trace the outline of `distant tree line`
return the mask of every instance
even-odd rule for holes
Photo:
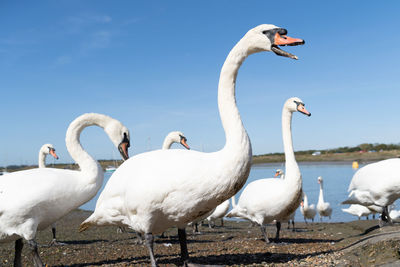
[[[354,147],[348,147],[348,146],[330,149],[320,150],[308,150],[296,151],[295,154],[298,155],[310,155],[318,151],[322,153],[320,154],[340,153],[359,152],[365,152],[372,151],[374,152],[394,150],[400,150],[400,144],[381,144],[377,143],[373,144],[368,143],[364,143]],[[284,153],[270,153],[268,154],[258,155],[256,156],[277,155],[281,155]]]

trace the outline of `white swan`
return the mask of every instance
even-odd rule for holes
[[[396,158],[379,161],[379,162],[369,164],[359,169],[354,175],[348,189],[349,193],[349,198],[341,203],[344,204],[360,204],[365,206],[376,205],[383,208],[383,212],[381,218],[384,221],[391,221],[388,211],[388,206],[400,197],[400,159]]]
[[[53,145],[51,144],[45,144],[40,148],[39,152],[38,161],[38,167],[41,168],[46,168],[46,158],[49,154],[55,158],[56,159],[58,159],[59,158],[55,152],[55,149]]]
[[[303,192],[303,199],[300,206],[300,210],[304,218],[304,221],[307,223],[306,219],[311,219],[313,223],[314,222],[314,218],[316,214],[315,204],[308,205],[308,199],[307,195]]]
[[[227,213],[229,209],[229,203],[230,205],[229,198],[222,203],[216,207],[213,213],[207,217],[208,223],[210,228],[214,227],[212,225],[212,224],[215,220],[220,218],[221,220],[221,226],[224,226],[223,219],[223,218]],[[215,226],[215,223],[214,224]]]
[[[212,153],[207,153],[185,150],[161,150],[140,154],[131,158],[119,167],[108,182],[97,203],[95,212],[81,226],[81,231],[92,225],[120,224],[129,226],[133,229],[146,234],[146,243],[149,250],[152,265],[156,266],[153,250],[153,233],[159,233],[172,226],[178,227],[178,233],[181,246],[181,252],[182,260],[186,263],[189,257],[187,252],[185,226],[205,214],[236,193],[245,184],[250,170],[252,154],[250,141],[242,123],[235,99],[235,86],[238,69],[247,56],[254,53],[264,51],[274,51],[276,54],[296,59],[297,57],[278,48],[278,45],[289,45],[304,44],[303,40],[283,36],[288,32],[273,25],[260,25],[249,31],[237,44],[229,54],[222,68],[218,89],[218,104],[221,118],[226,137],[226,144],[222,150]]]
[[[55,149],[53,145],[51,144],[45,144],[40,148],[39,152],[38,161],[38,167],[41,168],[46,168],[46,158],[49,154],[55,158],[56,159],[58,159],[59,158],[55,152]],[[57,242],[56,235],[56,227],[54,222],[51,227],[52,228],[52,232],[53,238],[50,244],[53,245],[59,245],[62,243]]]
[[[373,212],[367,207],[362,205],[356,204],[352,204],[346,209],[342,209],[342,211],[358,217],[359,221],[363,215],[364,216],[369,217],[367,216]]]
[[[162,147],[162,149],[170,149],[171,145],[174,143],[179,143],[187,149],[191,149],[190,148],[187,144],[187,139],[182,132],[178,131],[171,131],[165,138]]]
[[[324,200],[323,193],[323,179],[320,175],[317,180],[320,185],[320,190],[319,197],[317,205],[317,209],[320,219],[320,221],[322,221],[322,217],[329,217],[329,219],[331,219],[332,209],[329,202],[325,202]]]
[[[302,195],[302,177],[294,155],[291,130],[291,122],[293,112],[299,111],[304,114],[310,116],[311,114],[306,110],[302,101],[296,97],[288,99],[284,104],[282,112],[282,130],[286,167],[284,179],[276,179],[272,178],[266,179],[260,179],[250,183],[246,187],[243,191],[236,206],[228,213],[227,217],[237,217],[246,218],[251,221],[257,223],[260,227],[266,242],[269,243],[265,228],[265,224],[276,220],[277,231],[276,234],[276,239],[279,240],[280,221],[287,220],[292,213],[297,209],[300,204]]]
[[[33,256],[34,266],[44,266],[39,256],[35,239],[37,230],[44,229],[65,215],[93,198],[102,185],[104,175],[101,166],[82,147],[79,141],[80,132],[88,126],[95,125],[102,127],[115,145],[120,151],[124,159],[128,159],[129,135],[128,129],[115,119],[101,114],[89,113],[76,118],[69,126],[66,135],[66,146],[71,156],[79,166],[81,171],[66,170],[51,168],[40,168],[10,173],[0,179],[0,242],[8,242],[16,240],[14,266],[21,266],[22,237],[28,241]]]

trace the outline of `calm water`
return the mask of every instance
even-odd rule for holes
[[[319,185],[317,182],[317,177],[322,176],[324,180],[324,200],[330,203],[333,209],[331,222],[349,221],[355,220],[358,218],[347,213],[342,212],[341,208],[347,208],[349,205],[340,205],[340,202],[346,199],[348,194],[347,189],[352,177],[355,172],[352,168],[351,163],[300,163],[299,165],[303,179],[303,190],[307,195],[309,200],[309,204],[317,204],[319,193]],[[246,185],[251,182],[258,179],[273,177],[275,170],[279,168],[284,170],[284,166],[281,164],[271,164],[261,164],[253,165],[248,179]],[[106,171],[103,186],[95,198],[82,206],[81,208],[88,210],[94,210],[96,203],[98,197],[112,173],[107,173]],[[298,209],[296,213],[295,221],[303,221],[303,217]],[[243,189],[236,195],[236,199],[238,200]],[[319,217],[317,213],[315,220],[319,221]],[[329,218],[324,218],[323,221],[329,221]]]

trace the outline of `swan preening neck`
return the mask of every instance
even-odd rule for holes
[[[127,149],[130,145],[129,140],[129,130],[118,121],[106,115],[94,113],[88,113],[80,116],[73,121],[68,128],[66,134],[66,146],[70,155],[79,166],[81,171],[89,174],[85,177],[92,177],[96,183],[95,177],[103,173],[102,169],[99,163],[84,150],[80,143],[80,134],[84,128],[95,125],[101,127],[109,136],[115,146],[119,148],[121,154],[124,159],[128,158],[128,153]]]
[[[41,168],[45,168],[46,166],[46,162],[45,164],[46,158],[46,157],[49,153],[51,155],[56,159],[58,159],[58,157],[55,152],[55,150],[52,144],[44,144],[39,151],[38,163],[38,167]]]

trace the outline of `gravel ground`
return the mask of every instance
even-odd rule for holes
[[[216,228],[210,229],[206,225],[199,228],[203,234],[193,235],[191,229],[187,228],[188,238],[188,248],[192,262],[201,265],[243,266],[376,266],[384,264],[391,266],[400,265],[399,241],[400,237],[400,225],[377,228],[377,221],[371,220],[365,220],[345,223],[297,223],[294,231],[286,228],[286,224],[282,224],[281,243],[265,244],[258,227],[251,227],[249,222],[225,221],[225,226],[221,227],[218,221]],[[82,233],[77,232],[80,223],[89,216],[90,212],[84,211],[75,211],[56,224],[58,240],[67,244],[63,246],[50,246],[46,245],[51,241],[51,229],[46,229],[38,234],[39,249],[42,260],[50,266],[149,266],[148,252],[145,245],[137,244],[136,236],[133,232],[117,233],[117,227],[102,227],[92,228]],[[179,242],[176,236],[176,229],[170,229],[166,234],[166,238],[156,237],[155,252],[160,266],[174,266],[180,264],[180,255]],[[0,266],[12,266],[14,251],[14,243],[0,244]],[[23,266],[33,266],[26,244],[23,251]],[[271,237],[275,235],[275,227],[271,225],[266,228]]]

